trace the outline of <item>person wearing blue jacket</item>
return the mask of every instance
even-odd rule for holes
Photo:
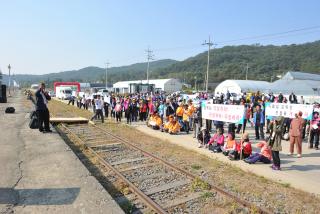
[[[38,116],[39,122],[39,131],[44,133],[49,132],[53,132],[50,130],[49,123],[50,116],[49,111],[47,107],[48,101],[49,100],[51,100],[51,98],[45,90],[45,84],[41,82],[40,87],[36,92],[35,94],[36,96],[36,111]],[[44,128],[43,126],[44,123]]]
[[[254,121],[255,130],[256,140],[263,139],[264,139],[264,133],[263,131],[265,118],[264,117],[264,113],[261,109],[260,105],[257,105],[256,107],[256,111],[253,116],[253,123]]]

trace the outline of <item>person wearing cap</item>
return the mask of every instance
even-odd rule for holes
[[[189,124],[190,120],[189,122],[190,115],[189,117],[190,113],[189,112],[188,105],[186,104],[184,105],[183,120],[183,126],[184,130],[188,135],[189,133],[190,128]]]
[[[103,124],[104,122],[104,118],[103,114],[102,109],[104,105],[100,95],[97,95],[97,99],[94,100],[95,112],[92,118],[91,117],[91,122],[94,118],[95,119],[98,117],[100,117],[102,121]]]
[[[270,138],[268,142],[268,146],[271,148],[272,154],[273,163],[272,168],[274,170],[280,170],[281,161],[280,159],[279,152],[282,151],[282,147],[281,143],[283,130],[283,125],[284,117],[280,116],[281,117],[277,117],[271,122],[270,123],[270,127],[271,133]]]
[[[293,155],[294,151],[294,147],[296,144],[297,150],[297,157],[299,158],[301,157],[302,143],[302,136],[303,126],[302,122],[298,116],[298,113],[296,113],[295,116],[295,118],[291,120],[289,133],[290,139],[290,150],[288,155],[290,156]]]

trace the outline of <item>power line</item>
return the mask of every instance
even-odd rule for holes
[[[236,39],[223,41],[219,42],[219,44],[228,43],[238,41],[248,40],[255,39],[263,38],[267,37],[271,37],[281,35],[288,34],[296,32],[306,31],[308,30],[319,29],[320,27],[320,26],[312,26],[314,27],[309,27],[297,29],[281,32],[269,34],[260,35],[256,36],[247,37]]]

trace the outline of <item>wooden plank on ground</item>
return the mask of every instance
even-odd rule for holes
[[[118,165],[126,163],[134,162],[144,160],[149,158],[147,157],[143,157],[139,158],[131,159],[126,159],[114,162],[111,163],[112,166]]]
[[[176,198],[173,200],[169,201],[162,205],[162,208],[165,209],[171,208],[177,206],[181,204],[183,204],[189,201],[194,200],[200,197],[201,197],[201,192],[195,192],[197,193],[188,194],[187,196],[183,197]]]
[[[89,120],[85,118],[81,117],[74,117],[70,118],[60,117],[51,117],[50,120],[51,123],[88,123]]]
[[[157,187],[152,188],[146,191],[145,193],[146,195],[150,195],[160,192],[173,188],[185,185],[191,182],[188,180],[179,180],[181,181],[171,182],[173,183],[168,183],[164,185]]]

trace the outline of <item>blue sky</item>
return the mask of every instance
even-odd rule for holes
[[[41,74],[82,68],[88,66],[96,66],[103,67],[107,60],[111,63],[110,66],[119,66],[146,61],[146,55],[145,50],[149,47],[154,50],[155,60],[167,58],[181,60],[205,51],[207,47],[202,46],[203,41],[210,35],[219,48],[225,45],[253,44],[255,43],[280,45],[285,44],[310,42],[320,39],[320,27],[313,29],[273,37],[237,40],[243,38],[282,32],[316,26],[320,26],[320,1],[313,0],[191,0],[66,0],[0,0],[0,67],[3,73],[7,73],[7,64],[11,64],[13,73],[20,73]],[[232,42],[223,41],[236,40]]]

